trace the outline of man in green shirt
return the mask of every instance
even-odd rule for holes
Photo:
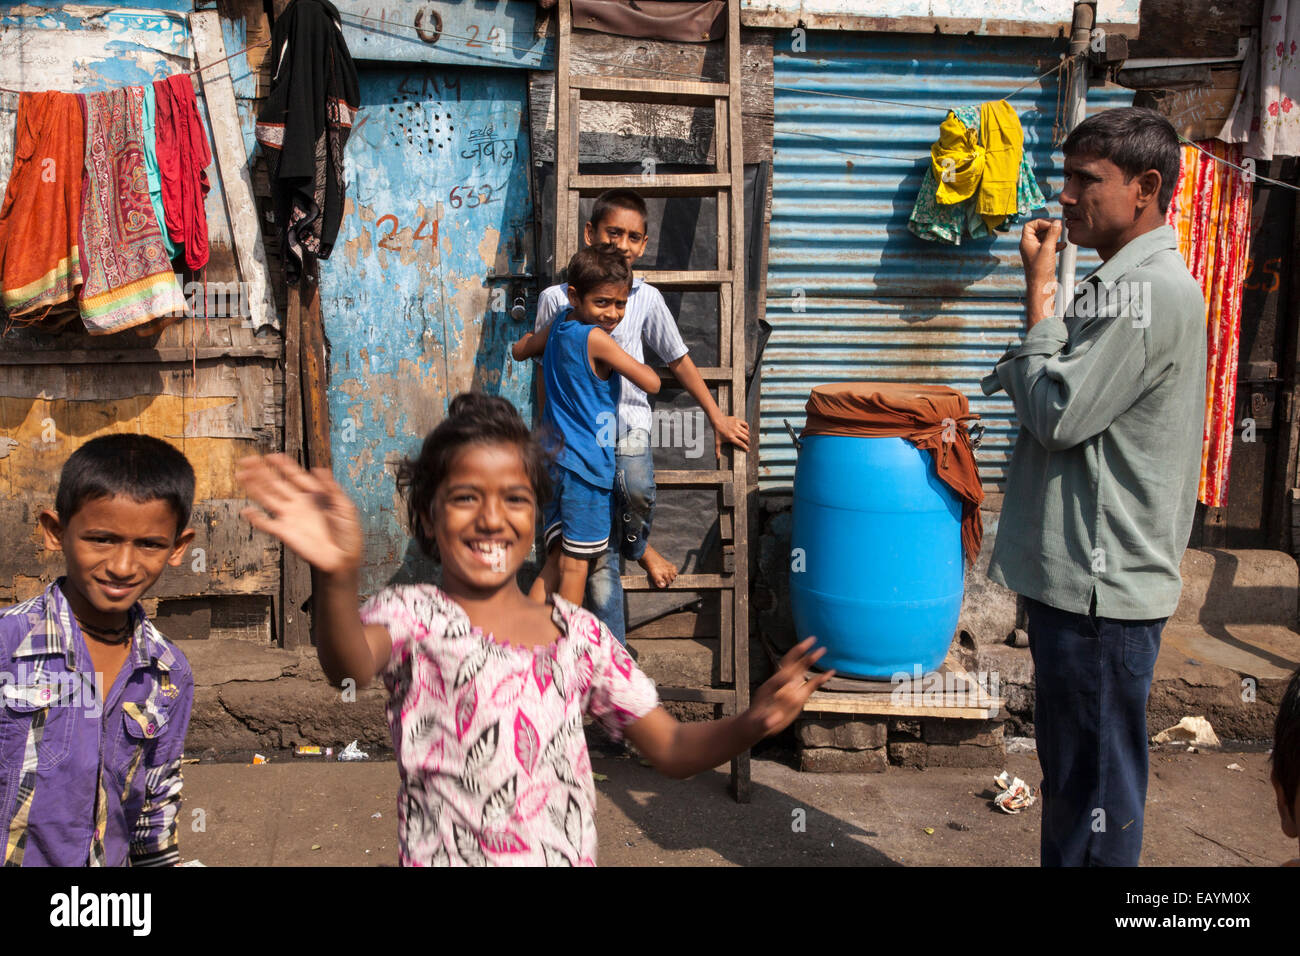
[[[1194,515],[1200,467],[1206,376],[1205,302],[1164,219],[1179,173],[1180,147],[1173,127],[1155,111],[1129,108],[1105,111],[1082,122],[1064,142],[1065,184],[1060,200],[1070,241],[1097,251],[1104,264],[1079,284],[1064,318],[1052,314],[1060,222],[1037,219],[1025,225],[1020,245],[1027,285],[1025,339],[1001,358],[983,391],[1007,390],[1021,426],[1013,452],[989,577],[1026,597],[1036,685],[1035,722],[1043,779],[1042,865],[1138,865],[1148,772],[1146,706],[1162,628],[1179,601],[1180,567]]]

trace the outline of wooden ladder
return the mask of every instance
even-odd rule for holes
[[[741,98],[741,37],[739,0],[727,0],[726,83],[570,74],[572,16],[569,0],[558,3],[555,262],[557,274],[578,249],[580,198],[615,188],[630,188],[650,197],[717,197],[717,262],[714,270],[642,271],[643,280],[662,289],[718,292],[718,366],[698,369],[706,383],[717,388],[717,402],[722,413],[746,418],[745,346],[744,199]],[[749,704],[747,479],[746,452],[724,445],[724,469],[656,471],[658,489],[717,489],[722,573],[679,575],[669,590],[717,593],[719,604],[719,687],[658,687],[661,699],[716,704],[728,715],[741,713]],[[713,107],[715,119],[715,166],[712,171],[686,174],[584,175],[577,170],[580,106],[583,100]],[[747,751],[731,761],[731,790],[738,802],[749,802],[751,757]],[[622,576],[624,590],[657,591],[644,574]]]

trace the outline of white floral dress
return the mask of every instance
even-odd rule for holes
[[[594,717],[614,737],[659,705],[654,685],[595,616],[555,595],[552,619],[562,634],[553,644],[534,648],[511,645],[473,627],[463,609],[433,584],[387,587],[361,608],[363,623],[385,625],[392,640],[392,654],[382,677],[389,691],[387,715],[401,778],[398,805],[400,862],[404,865],[594,865],[596,861],[595,790],[583,726],[584,713]]]

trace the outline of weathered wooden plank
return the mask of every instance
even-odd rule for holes
[[[201,347],[193,350],[178,347],[154,349],[131,348],[115,349],[88,349],[21,351],[0,351],[0,366],[25,365],[78,365],[171,364],[209,361],[223,359],[248,359],[279,360],[283,349],[278,345],[260,345],[238,346],[233,345]]]
[[[327,370],[324,331],[322,321],[318,281],[318,265],[314,256],[309,256],[309,261],[304,264],[303,286],[300,292],[300,367],[302,379],[301,389],[304,414],[305,459],[311,467],[330,468],[332,462],[328,400]]]
[[[570,188],[586,195],[595,195],[608,189],[621,188],[635,189],[644,196],[710,196],[720,189],[730,188],[729,176],[707,173],[676,173],[649,176],[633,175],[575,175],[570,178]]]
[[[734,705],[735,691],[727,689],[711,688],[694,688],[661,686],[655,689],[661,699],[666,700],[700,702]]]
[[[248,158],[240,125],[229,71],[222,64],[200,73],[206,103],[216,149],[216,159],[242,279],[249,287],[250,322],[254,328],[270,325],[278,328],[279,323],[268,278],[269,270],[261,235],[248,166]],[[190,23],[196,58],[201,68],[222,60],[226,55],[217,11],[191,13]]]
[[[725,83],[717,83],[651,78],[587,75],[571,77],[570,86],[583,91],[582,100],[590,102],[630,102],[652,104],[710,106],[717,96],[727,96],[729,88]]]
[[[713,106],[696,107],[629,103],[595,103],[586,101],[580,111],[582,131],[578,139],[578,162],[636,162],[652,156],[660,164],[714,164],[714,123]],[[648,80],[726,82],[724,43],[692,44],[622,38],[604,34],[581,32],[573,35],[572,68],[583,75],[640,77]],[[773,99],[772,36],[766,31],[743,31],[743,67],[744,162],[755,163],[771,157],[774,112]],[[533,159],[547,162],[555,161],[554,73],[534,73],[529,77]]]
[[[732,185],[729,196],[730,254],[725,263],[719,254],[719,265],[733,270],[735,283],[720,287],[719,306],[724,325],[720,332],[724,341],[729,330],[732,343],[728,357],[720,355],[719,364],[733,366],[733,382],[730,390],[731,414],[744,416],[746,355],[745,351],[744,168],[742,106],[736,93],[744,83],[742,57],[739,0],[730,0],[728,7],[728,82],[734,95],[725,103],[717,103],[719,125],[724,113],[729,121],[726,150],[721,145],[718,152],[719,168],[728,160]],[[748,520],[748,489],[745,453],[733,447],[729,453],[733,483],[723,489],[734,488],[731,502],[724,493],[721,498],[734,509],[734,544],[723,547],[723,571],[732,571],[733,590],[721,593],[721,601],[734,600],[729,630],[734,687],[733,713],[743,712],[750,704],[748,627],[749,623]],[[749,803],[751,787],[750,754],[747,750],[732,760],[731,789],[737,802]],[[718,197],[720,228],[722,222],[723,196]],[[732,549],[729,563],[727,548]]]
[[[300,464],[304,463],[304,425],[301,377],[301,344],[303,313],[299,286],[290,286],[288,294],[288,306],[285,331],[284,452],[291,459]],[[289,648],[310,645],[309,617],[300,609],[311,594],[310,566],[287,547],[281,547],[281,583],[276,617],[283,647]]]
[[[729,575],[707,574],[679,574],[668,588],[659,588],[649,581],[648,576],[643,574],[623,574],[621,578],[624,590],[641,591],[685,591],[731,588],[735,580]]]
[[[1232,108],[1241,71],[1236,67],[1228,69],[1211,70],[1209,85],[1183,90],[1178,90],[1153,97],[1154,107],[1167,117],[1180,135],[1194,141],[1217,137]]]
[[[1140,10],[1139,37],[1129,42],[1129,58],[1201,58],[1230,57],[1236,55],[1241,25],[1235,13],[1235,4],[1227,4],[1220,0],[1142,0]]]
[[[629,640],[669,638],[715,638],[719,636],[719,616],[713,612],[682,611],[669,614],[628,630],[626,635]]]

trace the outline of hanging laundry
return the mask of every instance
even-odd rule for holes
[[[937,182],[935,201],[944,205],[953,205],[970,199],[978,188],[983,175],[986,158],[985,150],[980,143],[978,124],[965,124],[955,112],[950,112],[940,127],[939,139],[931,146],[932,170]]]
[[[142,134],[150,198],[160,230],[168,258],[175,259],[178,250],[176,245],[172,240],[166,226],[161,181],[156,144],[156,95],[154,87],[150,84],[144,87]]]
[[[1244,144],[1244,155],[1266,161],[1277,156],[1300,156],[1300,0],[1265,0],[1258,42],[1253,37],[1243,63],[1237,94],[1230,114],[1218,136],[1225,142]]]
[[[932,149],[932,162],[927,165],[907,228],[924,240],[960,245],[964,237],[980,239],[1047,204],[1023,148],[1023,131],[1011,105],[1000,100],[981,107],[955,107],[941,126],[940,139]],[[990,175],[990,159],[994,165],[986,196],[983,192],[983,180]],[[1011,204],[1011,170],[1014,170],[1014,209]],[[988,138],[982,132],[985,121],[989,128]],[[987,121],[980,119],[986,106]]]
[[[1017,214],[1018,208],[1017,190],[1023,151],[1023,130],[1014,108],[1005,100],[987,102],[980,107],[980,136],[986,152],[985,168],[976,198],[977,210],[990,231],[999,228],[1006,219]]]
[[[76,95],[57,92],[27,92],[20,95],[16,121],[14,161],[0,213],[0,267],[4,306],[13,320],[39,321],[50,307],[73,299],[82,280],[78,235],[80,220],[84,143],[81,111]]]
[[[272,85],[255,131],[269,158],[277,226],[281,234],[287,280],[292,284],[300,280],[304,253],[328,260],[339,229],[345,195],[344,150],[360,100],[356,69],[343,37],[338,10],[325,0],[294,0],[275,22],[272,39]]]
[[[191,77],[183,72],[153,83],[157,109],[155,124],[156,144],[165,217],[165,229],[176,246],[184,246],[186,267],[198,271],[209,262],[208,233],[204,198],[211,188],[206,169],[212,158],[207,135],[199,115]]]
[[[85,127],[84,169],[79,244],[83,282],[80,304],[83,321],[91,334],[105,334],[136,327],[166,314],[185,311],[185,299],[168,260],[149,195],[142,140],[143,88],[132,87],[78,96]]]
[[[1250,236],[1252,189],[1240,173],[1191,146],[1184,146],[1180,175],[1165,219],[1178,234],[1179,249],[1201,287],[1206,301],[1207,343],[1207,385],[1199,500],[1210,507],[1222,507],[1226,500],[1234,428],[1242,298]],[[1219,158],[1240,166],[1242,147],[1211,140],[1198,144]]]

